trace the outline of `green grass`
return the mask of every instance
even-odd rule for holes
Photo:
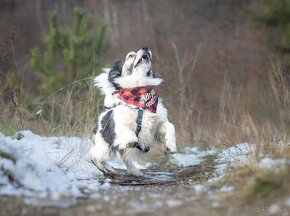
[[[250,193],[249,192],[249,197],[260,198],[275,198],[287,193],[288,190],[289,192],[290,172],[290,167],[288,164],[288,166],[278,171],[263,172],[258,172],[253,184],[249,189]]]
[[[3,121],[1,122],[2,126],[1,128],[0,126],[0,130],[4,135],[8,136],[12,136],[18,131],[22,129],[20,124],[19,126],[16,122],[12,121]]]

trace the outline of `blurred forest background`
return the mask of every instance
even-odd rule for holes
[[[0,130],[9,134],[21,129],[32,129],[39,133],[82,134],[90,134],[102,106],[100,95],[92,86],[92,77],[100,72],[102,67],[110,67],[115,61],[124,57],[127,52],[147,46],[153,51],[154,70],[165,79],[165,83],[158,90],[160,95],[165,101],[177,129],[178,141],[185,144],[206,143],[231,144],[241,142],[271,141],[275,140],[288,139],[289,123],[289,107],[287,59],[284,54],[288,52],[287,47],[277,47],[272,44],[289,44],[290,8],[289,1],[285,0],[264,1],[260,0],[200,0],[196,1],[176,0],[73,0],[65,1],[53,0],[49,1],[39,0],[22,1],[18,0],[0,0],[0,111]]]

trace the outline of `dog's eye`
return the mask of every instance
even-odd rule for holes
[[[134,55],[129,55],[129,58],[132,58],[133,56]]]

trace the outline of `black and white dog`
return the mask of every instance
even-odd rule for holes
[[[158,97],[156,92],[153,87],[161,84],[163,80],[155,76],[152,69],[152,52],[147,48],[142,48],[137,53],[133,52],[129,52],[123,60],[116,62],[110,70],[101,74],[95,78],[95,85],[101,89],[105,96],[104,104],[106,109],[101,114],[98,121],[98,127],[94,139],[94,145],[90,151],[92,160],[97,167],[104,173],[108,173],[117,174],[116,170],[107,163],[110,155],[113,151],[122,160],[126,166],[129,173],[137,176],[143,174],[131,163],[155,145],[156,140],[164,144],[167,150],[172,153],[176,152],[175,126],[169,122],[168,117],[167,110],[162,103],[162,99]]]

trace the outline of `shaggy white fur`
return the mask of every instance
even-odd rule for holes
[[[176,147],[175,128],[173,124],[169,122],[167,110],[164,106],[160,97],[156,114],[144,109],[141,130],[137,137],[136,131],[137,125],[136,121],[138,113],[137,107],[133,105],[129,105],[122,101],[112,94],[116,89],[116,85],[122,88],[126,88],[148,86],[155,86],[159,85],[164,81],[160,78],[154,77],[151,66],[152,54],[149,49],[143,48],[136,53],[132,52],[128,53],[124,61],[118,64],[123,64],[119,67],[120,73],[113,80],[109,80],[110,74],[112,70],[110,72],[106,71],[95,78],[95,85],[100,88],[105,96],[104,105],[110,108],[102,113],[99,118],[98,129],[94,139],[95,144],[91,150],[92,160],[99,169],[105,173],[117,173],[114,169],[107,164],[111,152],[116,152],[117,156],[125,162],[128,172],[134,175],[141,175],[141,171],[134,167],[132,162],[138,157],[143,154],[143,150],[151,148],[156,144],[156,138],[164,144],[167,150],[172,153],[176,152]],[[142,150],[132,147],[132,143],[137,143]]]

